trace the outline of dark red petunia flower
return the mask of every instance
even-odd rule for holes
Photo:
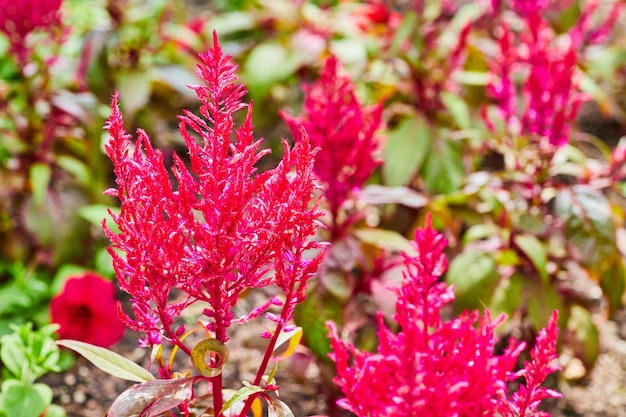
[[[125,327],[118,317],[115,296],[115,288],[113,283],[91,271],[68,279],[61,293],[57,294],[51,301],[51,321],[60,325],[59,334],[60,338],[77,340],[104,347],[108,347],[119,341],[123,334]]]

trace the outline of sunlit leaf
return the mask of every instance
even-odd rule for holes
[[[472,121],[470,112],[466,102],[460,97],[454,94],[447,92],[441,93],[441,98],[448,111],[460,129],[470,129],[472,126]]]
[[[499,273],[497,272],[495,258],[489,253],[485,253],[477,251],[472,251],[458,254],[451,262],[446,277],[447,282],[455,285],[456,299],[456,305],[457,310],[462,310],[466,308],[477,309],[481,309],[489,303],[500,277]]]
[[[361,228],[354,231],[354,235],[363,242],[388,251],[402,252],[411,254],[416,252],[410,241],[399,233],[393,230],[376,228]]]
[[[72,340],[63,339],[56,341],[56,344],[73,350],[80,354],[97,367],[110,374],[119,378],[127,380],[140,382],[154,380],[152,374],[137,364],[122,356],[110,350],[83,342]]]
[[[227,401],[224,405],[221,414],[228,410],[236,404],[238,403],[242,403],[252,395],[261,392],[265,391],[265,389],[258,386],[252,385],[248,386],[245,386],[235,392]]]
[[[413,208],[420,208],[426,206],[429,200],[424,194],[410,188],[403,186],[389,187],[381,185],[373,184],[365,187],[359,195],[360,200],[372,205],[393,204],[398,204]]]
[[[150,97],[151,89],[151,78],[149,73],[145,71],[129,71],[127,72],[122,72],[118,74],[117,87],[119,92],[120,102],[124,109],[124,113],[127,118],[132,119],[137,112],[147,104]]]
[[[458,190],[461,186],[465,177],[463,158],[463,144],[459,141],[455,141],[439,137],[430,150],[427,155],[422,168],[420,172],[425,185],[430,195],[439,194],[448,194]]]
[[[534,235],[517,235],[513,238],[515,243],[529,259],[537,272],[544,283],[548,283],[547,262],[547,250],[543,243],[537,238]]]
[[[600,353],[600,344],[599,333],[589,311],[582,307],[574,305],[571,309],[571,315],[567,325],[567,330],[575,337],[574,345],[587,369],[592,368]]]
[[[40,206],[44,203],[46,191],[50,182],[51,174],[50,166],[46,164],[37,162],[31,165],[30,170],[30,183],[35,204]]]

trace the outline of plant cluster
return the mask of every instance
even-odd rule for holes
[[[293,415],[288,406],[277,397],[276,367],[268,369],[276,348],[301,330],[291,324],[295,309],[306,297],[307,281],[315,275],[325,255],[323,243],[312,240],[320,218],[313,172],[326,162],[314,165],[315,151],[303,126],[293,149],[286,148],[278,167],[258,174],[254,166],[266,152],[259,151],[260,141],[254,141],[250,110],[238,129],[232,115],[243,108],[244,85],[236,83],[235,67],[223,53],[215,34],[214,47],[202,56],[197,72],[207,85],[193,86],[201,102],[201,118],[188,111],[180,118],[180,131],[190,151],[190,169],[174,154],[173,183],[159,150],[154,149],[148,136],[140,129],[133,150],[114,95],[112,114],[106,126],[112,136],[105,149],[114,164],[118,188],[107,191],[121,200],[121,213],[112,216],[121,232],[113,233],[104,222],[105,231],[120,254],[110,249],[120,287],[131,295],[133,317],[124,315],[127,326],[145,334],[140,343],[151,348],[160,379],[109,351],[79,341],[61,340],[56,343],[74,349],[109,373],[141,382],[123,393],[113,404],[107,416],[156,415],[177,408],[180,415],[231,416],[260,415],[259,400],[266,401],[269,416]],[[504,415],[533,414],[542,399],[559,395],[539,386],[556,368],[556,312],[539,336],[530,361],[522,371],[514,372],[515,361],[525,346],[512,340],[503,356],[492,356],[497,339],[493,330],[502,319],[492,321],[488,312],[476,330],[477,312],[443,323],[440,309],[454,299],[453,287],[437,281],[446,270],[445,238],[433,229],[429,219],[426,228],[416,231],[414,247],[418,256],[404,255],[405,283],[398,291],[395,319],[403,330],[396,336],[384,324],[384,313],[379,313],[379,356],[351,349],[356,361],[351,365],[348,352],[338,340],[336,325],[331,322],[333,358],[337,365],[337,382],[348,398],[340,404],[359,415],[410,415],[419,409],[432,415],[484,415],[498,410]],[[275,328],[259,336],[270,339],[255,379],[236,391],[224,388],[222,370],[228,361],[228,328],[262,315],[268,308],[280,308],[280,313],[266,312],[266,318],[275,323]],[[280,292],[244,317],[234,317],[233,308],[244,290],[274,285]],[[176,322],[188,307],[200,302],[204,318],[194,330]],[[509,399],[505,383],[524,375],[527,383]],[[194,369],[174,369],[173,358],[178,351],[188,356]],[[199,329],[206,336],[190,346],[188,336]],[[361,140],[370,140],[373,130],[367,127]],[[331,59],[329,78],[336,77]],[[164,344],[171,346],[167,362]],[[451,406],[442,409],[438,397]],[[201,382],[208,382],[209,389],[203,392]]]
[[[618,92],[626,86],[622,1],[413,1],[409,2],[249,0],[218,2],[185,24],[174,3],[166,0],[38,1],[0,2],[0,182],[0,299],[0,330],[2,351],[27,333],[53,336],[47,321],[59,324],[60,345],[70,347],[116,375],[141,383],[119,396],[109,415],[178,413],[184,415],[260,415],[262,402],[270,415],[290,415],[289,407],[277,398],[276,363],[292,353],[301,338],[347,396],[339,404],[359,415],[407,414],[406,404],[427,414],[496,412],[502,415],[541,415],[537,401],[557,394],[539,387],[553,366],[558,326],[563,347],[590,369],[600,353],[596,314],[608,316],[622,308],[626,284],[623,244],[626,142],[614,140],[624,133],[624,107]],[[263,335],[269,342],[256,376],[238,391],[223,387],[222,369],[228,361],[229,328],[264,316],[275,325]],[[150,368],[159,378],[104,349],[120,339],[123,325],[112,317],[115,307],[126,327],[142,333],[141,346],[152,348]],[[240,317],[240,300],[251,293],[268,295],[265,301]],[[290,130],[295,143],[255,140],[252,125],[273,137]],[[114,284],[99,275],[112,278],[131,299],[128,311],[114,304]],[[1,399],[13,405],[14,380],[17,374],[4,373]],[[611,120],[618,134],[586,126],[588,111],[605,126]],[[525,336],[502,353],[495,354],[496,339],[506,340],[513,334]],[[535,347],[523,371],[514,368],[525,343]],[[54,415],[46,388],[40,388],[37,402]],[[0,360],[9,371],[29,355]],[[126,127],[150,126],[132,141]],[[517,394],[509,394],[506,385],[524,376]],[[100,228],[103,216],[111,248],[106,249]],[[180,356],[187,356],[193,367],[177,369]],[[459,376],[460,366],[473,362],[472,372]],[[237,62],[248,91],[236,81]],[[467,384],[481,393],[467,399]],[[395,374],[399,366],[407,371],[406,381]],[[432,393],[447,392],[445,405]],[[242,101],[247,94],[259,112]],[[122,208],[106,210],[117,198]],[[102,196],[114,176],[117,185]],[[429,381],[413,388],[408,380]],[[55,365],[32,373],[35,379]],[[8,327],[33,321],[34,327]],[[470,345],[480,344],[480,359]],[[285,355],[277,347],[289,343]]]

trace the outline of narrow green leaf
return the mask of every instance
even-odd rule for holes
[[[571,317],[567,324],[567,331],[574,336],[579,345],[581,357],[580,358],[588,369],[591,369],[595,363],[600,353],[600,339],[598,329],[594,323],[589,311],[582,307],[574,305],[571,309]]]
[[[235,392],[227,401],[224,405],[222,410],[220,414],[222,414],[231,407],[237,403],[245,401],[249,397],[254,394],[265,391],[265,389],[254,385],[250,385],[252,386],[247,386],[243,387]]]
[[[513,238],[515,243],[529,259],[537,272],[544,283],[549,283],[549,279],[547,269],[547,250],[543,243],[536,237],[532,235],[525,234],[523,235],[517,235]]]
[[[447,92],[443,92],[441,95],[441,99],[454,120],[457,124],[459,128],[464,129],[470,129],[472,126],[472,121],[470,112],[466,102],[462,98],[457,95]]]
[[[94,204],[81,207],[78,211],[79,215],[90,223],[100,229],[103,219],[107,219],[107,226],[115,233],[119,233],[119,229],[111,217],[108,211],[110,210],[115,214],[119,214],[120,209],[116,207],[112,207],[102,204]]]
[[[452,81],[462,84],[466,85],[483,86],[487,85],[489,78],[489,73],[485,71],[454,71],[451,76]]]
[[[34,203],[40,206],[44,204],[46,191],[50,181],[51,175],[51,171],[49,166],[43,163],[34,163],[30,168],[30,183],[32,191]]]
[[[83,342],[72,340],[63,339],[56,342],[56,344],[73,350],[80,354],[97,367],[112,375],[122,379],[139,382],[154,380],[153,375],[144,368],[124,357],[110,350]]]
[[[407,40],[415,28],[417,23],[417,14],[412,11],[403,14],[403,19],[401,25],[397,30],[390,47],[390,56],[397,56],[400,47],[405,40]]]
[[[536,330],[543,328],[548,321],[554,310],[563,311],[563,306],[560,295],[551,283],[547,283],[531,277],[526,277],[526,283],[529,294],[528,303],[528,310],[529,320]]]
[[[355,230],[354,234],[356,238],[363,242],[382,249],[398,252],[405,252],[411,254],[416,252],[409,240],[396,231],[386,229],[372,228],[361,228]]]

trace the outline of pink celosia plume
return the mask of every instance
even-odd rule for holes
[[[64,0],[0,0],[0,32],[3,32],[8,38],[10,42],[10,49],[18,58],[23,59],[27,49],[25,44],[27,35],[37,29],[53,27],[60,24],[60,19],[59,10]]]
[[[441,319],[441,308],[454,300],[454,288],[438,281],[448,266],[443,252],[447,244],[446,239],[432,228],[429,217],[425,228],[416,231],[414,245],[417,251],[416,257],[405,255],[405,270],[402,287],[398,291],[395,319],[402,330],[397,334],[388,329],[381,312],[379,316],[379,345],[377,353],[361,352],[353,346],[340,341],[335,324],[330,322],[332,352],[330,356],[336,364],[337,374],[335,381],[346,395],[338,404],[359,416],[377,417],[390,416],[417,416],[435,417],[458,416],[493,416],[498,412],[516,407],[524,412],[535,409],[541,399],[559,395],[539,386],[548,374],[557,369],[553,363],[557,333],[555,315],[546,329],[541,331],[535,348],[531,354],[533,359],[520,373],[513,372],[518,356],[525,345],[512,339],[502,355],[495,355],[494,350],[497,340],[495,329],[504,318],[493,320],[488,311],[481,318],[477,312],[466,313],[446,323]],[[522,375],[526,377],[526,386],[509,399],[507,395],[507,382]]]
[[[312,145],[319,148],[314,167],[314,172],[324,185],[326,199],[335,220],[342,205],[351,197],[353,192],[361,189],[376,167],[382,162],[378,155],[382,145],[381,137],[375,134],[382,125],[382,105],[363,107],[356,96],[354,85],[348,76],[341,72],[341,66],[336,57],[329,57],[318,81],[304,88],[306,96],[302,115],[298,118],[282,113],[297,141],[302,140],[302,126],[310,138]]]
[[[180,117],[180,132],[189,150],[190,168],[175,154],[171,173],[166,169],[161,152],[153,148],[145,132],[139,131],[134,148],[124,127],[116,96],[113,100],[113,112],[107,124],[111,137],[105,148],[114,165],[117,188],[108,192],[121,200],[121,213],[113,218],[122,232],[115,234],[105,226],[105,230],[115,249],[125,252],[125,256],[112,249],[114,265],[121,288],[132,296],[133,319],[126,317],[127,323],[133,329],[146,332],[146,344],[160,344],[163,337],[179,345],[171,327],[175,316],[190,304],[198,301],[205,302],[204,314],[209,318],[208,330],[224,343],[227,339],[226,329],[236,318],[232,309],[244,289],[275,284],[285,292],[285,301],[273,299],[264,306],[285,304],[278,325],[283,326],[291,317],[294,305],[303,299],[307,279],[314,274],[322,256],[310,253],[322,246],[309,239],[316,229],[319,212],[313,200],[315,185],[312,172],[314,152],[306,134],[302,132],[301,139],[291,151],[286,147],[284,156],[277,168],[258,174],[255,165],[268,151],[260,151],[260,141],[254,139],[250,107],[241,127],[235,127],[232,114],[248,106],[241,101],[246,92],[244,86],[236,82],[236,66],[223,53],[215,35],[214,47],[205,54],[201,54],[197,73],[207,84],[193,87],[202,103],[199,116],[189,112]],[[171,301],[171,292],[175,287],[187,295],[176,303]]]
[[[558,38],[541,15],[542,6],[532,2],[518,2],[516,9],[530,10],[519,13],[525,24],[524,30],[517,38],[505,24],[502,28],[499,43],[500,51],[490,65],[492,79],[487,88],[488,93],[497,101],[500,115],[514,133],[529,134],[541,143],[547,143],[554,146],[561,146],[569,141],[570,126],[575,118],[583,96],[579,91],[575,78],[577,55],[570,34]],[[525,73],[525,80],[521,86],[521,94],[524,99],[522,114],[518,115],[516,88],[513,80],[515,72]]]

